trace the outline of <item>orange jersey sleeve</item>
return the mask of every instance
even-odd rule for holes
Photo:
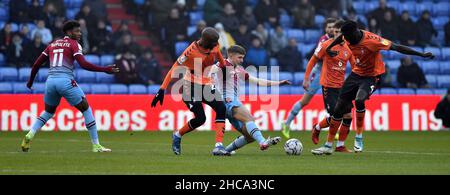
[[[374,52],[376,52],[382,50],[389,50],[392,44],[393,43],[389,40],[385,39],[380,36],[373,33],[367,32],[366,31],[367,35],[366,36],[367,40],[365,43],[366,47],[370,50]]]

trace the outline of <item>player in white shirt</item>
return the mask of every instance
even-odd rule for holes
[[[254,122],[254,119],[250,112],[239,100],[239,91],[240,82],[244,80],[260,86],[268,86],[289,85],[292,83],[288,80],[276,81],[267,80],[255,77],[248,74],[241,65],[243,63],[246,52],[244,48],[238,45],[233,45],[227,50],[228,56],[225,62],[229,64],[223,68],[219,68],[218,66],[213,66],[211,70],[211,76],[216,79],[215,83],[218,89],[223,94],[224,102],[226,106],[226,117],[236,130],[243,134],[225,148],[228,152],[232,152],[256,140],[259,144],[261,150],[265,150],[281,141],[280,137],[269,138],[265,139],[259,129]]]

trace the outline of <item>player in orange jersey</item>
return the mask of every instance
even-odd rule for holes
[[[333,42],[334,38],[326,41],[317,47],[313,56],[309,61],[305,75],[303,87],[307,89],[309,86],[309,78],[310,72],[319,60],[323,60],[323,64],[321,72],[320,83],[322,86],[323,98],[326,109],[330,116],[323,119],[320,123],[313,126],[312,137],[314,144],[318,144],[320,130],[329,126],[329,122],[338,98],[340,90],[344,82],[347,63],[348,61],[352,66],[356,63],[351,51],[346,44],[342,43],[338,44],[335,48],[341,52],[335,57],[328,56],[325,49]],[[352,120],[351,113],[346,113],[339,130],[339,140],[335,151],[340,152],[351,152],[344,146],[344,142],[349,132],[349,128]],[[340,29],[345,21],[341,20],[337,20],[333,28],[334,37],[337,37],[341,35]],[[328,137],[328,142],[324,145],[329,146],[325,152],[332,153],[332,145],[335,137]],[[324,153],[322,150],[312,150],[312,153],[320,155]]]
[[[216,135],[216,145],[213,151],[213,155],[230,155],[223,146],[222,141],[223,139],[226,109],[222,99],[222,95],[216,90],[211,78],[205,73],[204,69],[215,64],[218,60],[220,66],[225,66],[225,62],[222,55],[218,44],[219,34],[215,29],[208,27],[203,30],[200,40],[193,42],[176,61],[166,76],[160,89],[154,98],[151,106],[154,108],[159,101],[162,106],[165,90],[173,76],[173,74],[177,68],[184,68],[185,72],[182,85],[182,93],[183,101],[195,117],[189,121],[180,129],[174,132],[172,139],[172,150],[177,155],[181,155],[181,138],[184,134],[188,133],[197,128],[205,123],[206,118],[202,103],[209,105],[216,113],[215,125]]]
[[[338,44],[343,42],[344,40],[351,50],[356,60],[356,64],[352,68],[352,72],[345,81],[340,93],[339,98],[336,104],[330,125],[329,134],[336,134],[342,120],[344,114],[350,112],[352,107],[352,101],[355,100],[356,114],[356,124],[357,128],[354,148],[355,152],[363,152],[362,133],[364,129],[365,102],[378,86],[381,75],[385,72],[385,67],[380,50],[393,50],[404,54],[420,56],[424,58],[434,59],[434,55],[429,52],[422,53],[405,46],[394,43],[373,33],[359,29],[355,21],[347,21],[341,28],[342,35],[338,37],[328,46],[326,50],[329,55],[333,57],[339,54],[339,51],[333,51],[332,48]]]

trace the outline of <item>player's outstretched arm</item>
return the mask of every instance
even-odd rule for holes
[[[34,63],[32,67],[32,68],[29,80],[28,79],[27,86],[30,90],[31,89],[35,78],[38,72],[38,71],[42,64],[44,64],[47,60],[48,62],[48,55],[42,53]]]
[[[90,71],[99,72],[104,72],[109,74],[118,73],[119,71],[119,70],[115,64],[104,67],[97,66],[88,62],[84,57],[83,55],[76,55],[75,58],[75,60],[79,63],[82,68]]]
[[[159,90],[153,99],[151,105],[151,107],[155,107],[159,101],[161,106],[163,103],[164,98],[165,90],[169,84],[172,78],[172,74],[174,70],[178,65],[178,62],[175,62],[165,77],[163,82]]]
[[[343,39],[343,35],[339,35],[341,36],[336,37],[334,41],[326,48],[326,51],[329,56],[334,57],[337,55],[338,55],[338,51],[331,50],[334,46],[339,44],[343,42],[344,41]]]
[[[318,59],[314,54],[309,61],[308,63],[304,77],[303,83],[302,85],[305,90],[309,89],[310,84],[310,80],[309,77],[313,68],[316,64],[318,61]]]
[[[276,81],[268,80],[260,78],[259,78],[249,75],[249,77],[248,79],[250,83],[256,84],[260,86],[276,86],[291,85],[291,82],[288,80]]]
[[[430,52],[420,52],[416,51],[413,49],[409,47],[399,44],[392,43],[390,50],[393,50],[403,54],[409,55],[413,55],[420,56],[424,58],[434,59],[434,55]]]

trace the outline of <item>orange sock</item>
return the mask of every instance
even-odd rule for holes
[[[179,134],[182,136],[187,133],[193,130],[193,129],[190,128],[189,123],[190,122],[186,123],[179,131]]]
[[[364,125],[365,111],[361,112],[356,112],[356,134],[359,135],[363,133],[364,129]]]
[[[339,139],[337,140],[341,141],[345,141],[349,133],[350,126],[349,126],[342,124],[339,129]]]
[[[325,118],[319,122],[319,125],[320,129],[326,128],[330,126],[329,122],[327,121],[330,120],[331,120],[331,118],[327,118],[329,117]]]
[[[215,122],[216,136],[216,143],[218,142],[222,143],[223,141],[224,134],[225,130],[225,123],[223,122],[217,122],[216,124]]]
[[[342,120],[343,119],[337,120],[336,120],[333,118],[331,118],[330,123],[328,135],[327,140],[327,142],[331,142],[332,144],[333,140],[334,142],[335,136],[341,124]]]

